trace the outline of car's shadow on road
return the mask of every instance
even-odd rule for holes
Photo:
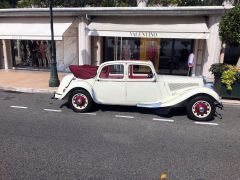
[[[99,111],[104,112],[112,112],[131,113],[135,113],[152,115],[156,115],[160,117],[167,118],[177,117],[184,116],[187,118],[187,113],[186,108],[182,107],[173,108],[167,109],[169,108],[159,108],[157,109],[145,108],[130,106],[111,105],[104,105],[94,104],[93,108],[88,112],[91,113],[95,113]],[[64,108],[65,107],[70,110],[72,109],[69,107],[67,102],[60,106],[60,108]],[[216,114],[215,117],[208,121],[212,121],[214,120],[218,117]]]
[[[163,108],[157,109],[145,108],[130,106],[111,105],[104,105],[94,104],[93,108],[90,111],[90,113],[101,111],[102,112],[119,112],[124,113],[122,112],[129,113],[127,112],[133,113],[146,114],[153,115],[157,115],[160,117],[169,118],[179,116],[186,116],[187,114],[186,109],[184,108],[173,108],[169,109]],[[66,108],[70,109],[67,102],[60,106],[60,108],[66,107]]]
[[[148,114],[157,115],[161,117],[170,118],[176,116],[186,116],[187,112],[186,112],[185,108],[174,108],[168,109],[162,108],[157,110],[157,109],[144,108],[128,106],[108,105],[95,105],[97,106],[93,108],[92,112],[102,111],[103,112],[108,112],[106,111],[115,112],[124,112],[129,113],[127,112],[143,114]]]

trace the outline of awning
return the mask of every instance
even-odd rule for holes
[[[34,40],[51,40],[50,22],[50,18],[45,18],[33,17],[35,18],[29,17],[31,18],[0,18],[0,39],[13,39]],[[64,32],[69,28],[73,21],[73,18],[61,18],[57,17],[56,19],[55,16],[53,20],[54,22],[54,36],[55,40],[62,40]]]
[[[157,38],[170,38],[193,39],[207,39],[209,36],[209,31],[207,27],[205,19],[202,17],[195,16],[193,17],[185,16],[179,17],[165,16],[167,17],[162,16],[128,17],[122,17],[97,17],[93,19],[91,23],[87,26],[88,35],[93,36],[102,36],[125,37],[134,37]]]

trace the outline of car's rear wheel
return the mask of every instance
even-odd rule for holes
[[[69,96],[69,97],[68,101],[69,105],[73,111],[82,113],[87,112],[91,109],[93,105],[93,101],[90,95],[87,91],[83,90],[76,90],[72,92]]]
[[[188,102],[188,103],[186,107],[187,113],[189,118],[193,120],[200,121],[209,121],[214,119],[215,111],[216,111],[216,107],[213,99],[207,96],[198,96],[193,98]]]

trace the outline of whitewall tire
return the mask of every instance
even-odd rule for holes
[[[70,107],[73,111],[82,113],[87,112],[91,109],[93,105],[93,101],[90,94],[87,91],[83,90],[76,90],[72,92],[69,96],[68,102]]]
[[[188,103],[186,107],[187,113],[189,118],[193,120],[200,121],[209,121],[214,119],[215,111],[216,111],[216,107],[213,99],[207,96],[196,96],[198,97],[193,97]]]

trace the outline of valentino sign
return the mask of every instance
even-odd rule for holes
[[[150,37],[151,38],[158,37],[158,33],[157,32],[147,31],[135,31],[137,32],[131,31],[133,32],[130,32],[131,37]]]

